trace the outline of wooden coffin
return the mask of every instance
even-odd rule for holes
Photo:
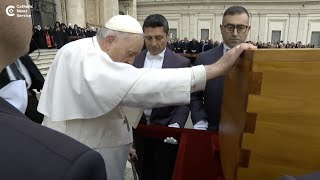
[[[241,57],[238,65],[225,77],[222,110],[222,114],[219,133],[220,147],[220,153],[223,172],[226,180],[272,180],[283,175],[301,175],[316,171],[320,171],[320,49],[296,49],[292,50],[286,49],[284,50],[262,50],[246,51]]]

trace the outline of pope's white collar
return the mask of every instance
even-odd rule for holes
[[[95,37],[92,37],[93,44],[95,48],[102,51],[102,50],[99,43],[98,44],[97,36],[93,36]]]

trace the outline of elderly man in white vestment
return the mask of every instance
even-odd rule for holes
[[[244,49],[251,49],[256,47],[248,44],[242,44],[232,49],[215,64],[204,66],[195,66],[191,68],[171,69],[137,69],[131,65],[136,55],[140,53],[143,46],[143,29],[137,20],[127,15],[117,15],[110,19],[95,37],[78,40],[66,45],[59,50],[49,70],[39,102],[38,111],[45,115],[44,125],[64,133],[98,151],[104,157],[108,180],[122,180],[129,149],[133,140],[131,127],[136,127],[144,108],[149,108],[190,103],[190,93],[205,89],[206,79],[212,79],[221,75],[231,68]]]

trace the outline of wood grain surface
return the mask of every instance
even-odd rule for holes
[[[264,50],[246,51],[240,62],[243,65],[252,63],[251,69],[242,72],[237,68],[230,72],[225,81],[221,123],[220,140],[221,157],[224,174],[227,180],[256,180],[254,179],[265,180],[275,179],[283,175],[300,175],[320,170],[320,49],[300,49],[298,50]],[[244,158],[239,154],[244,151],[249,152],[248,168],[240,167]],[[253,79],[260,76],[261,82]],[[252,115],[244,116],[244,112]],[[260,74],[254,77],[253,74]]]

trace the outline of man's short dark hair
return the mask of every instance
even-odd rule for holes
[[[224,13],[223,17],[224,17],[228,15],[233,15],[246,14],[249,18],[249,14],[247,10],[247,9],[241,6],[232,6],[228,8]]]
[[[150,27],[153,28],[159,27],[163,27],[164,32],[165,32],[167,35],[169,31],[169,27],[167,19],[163,16],[159,14],[151,14],[153,15],[149,15],[145,20],[143,26],[143,31],[145,27],[146,28]]]

